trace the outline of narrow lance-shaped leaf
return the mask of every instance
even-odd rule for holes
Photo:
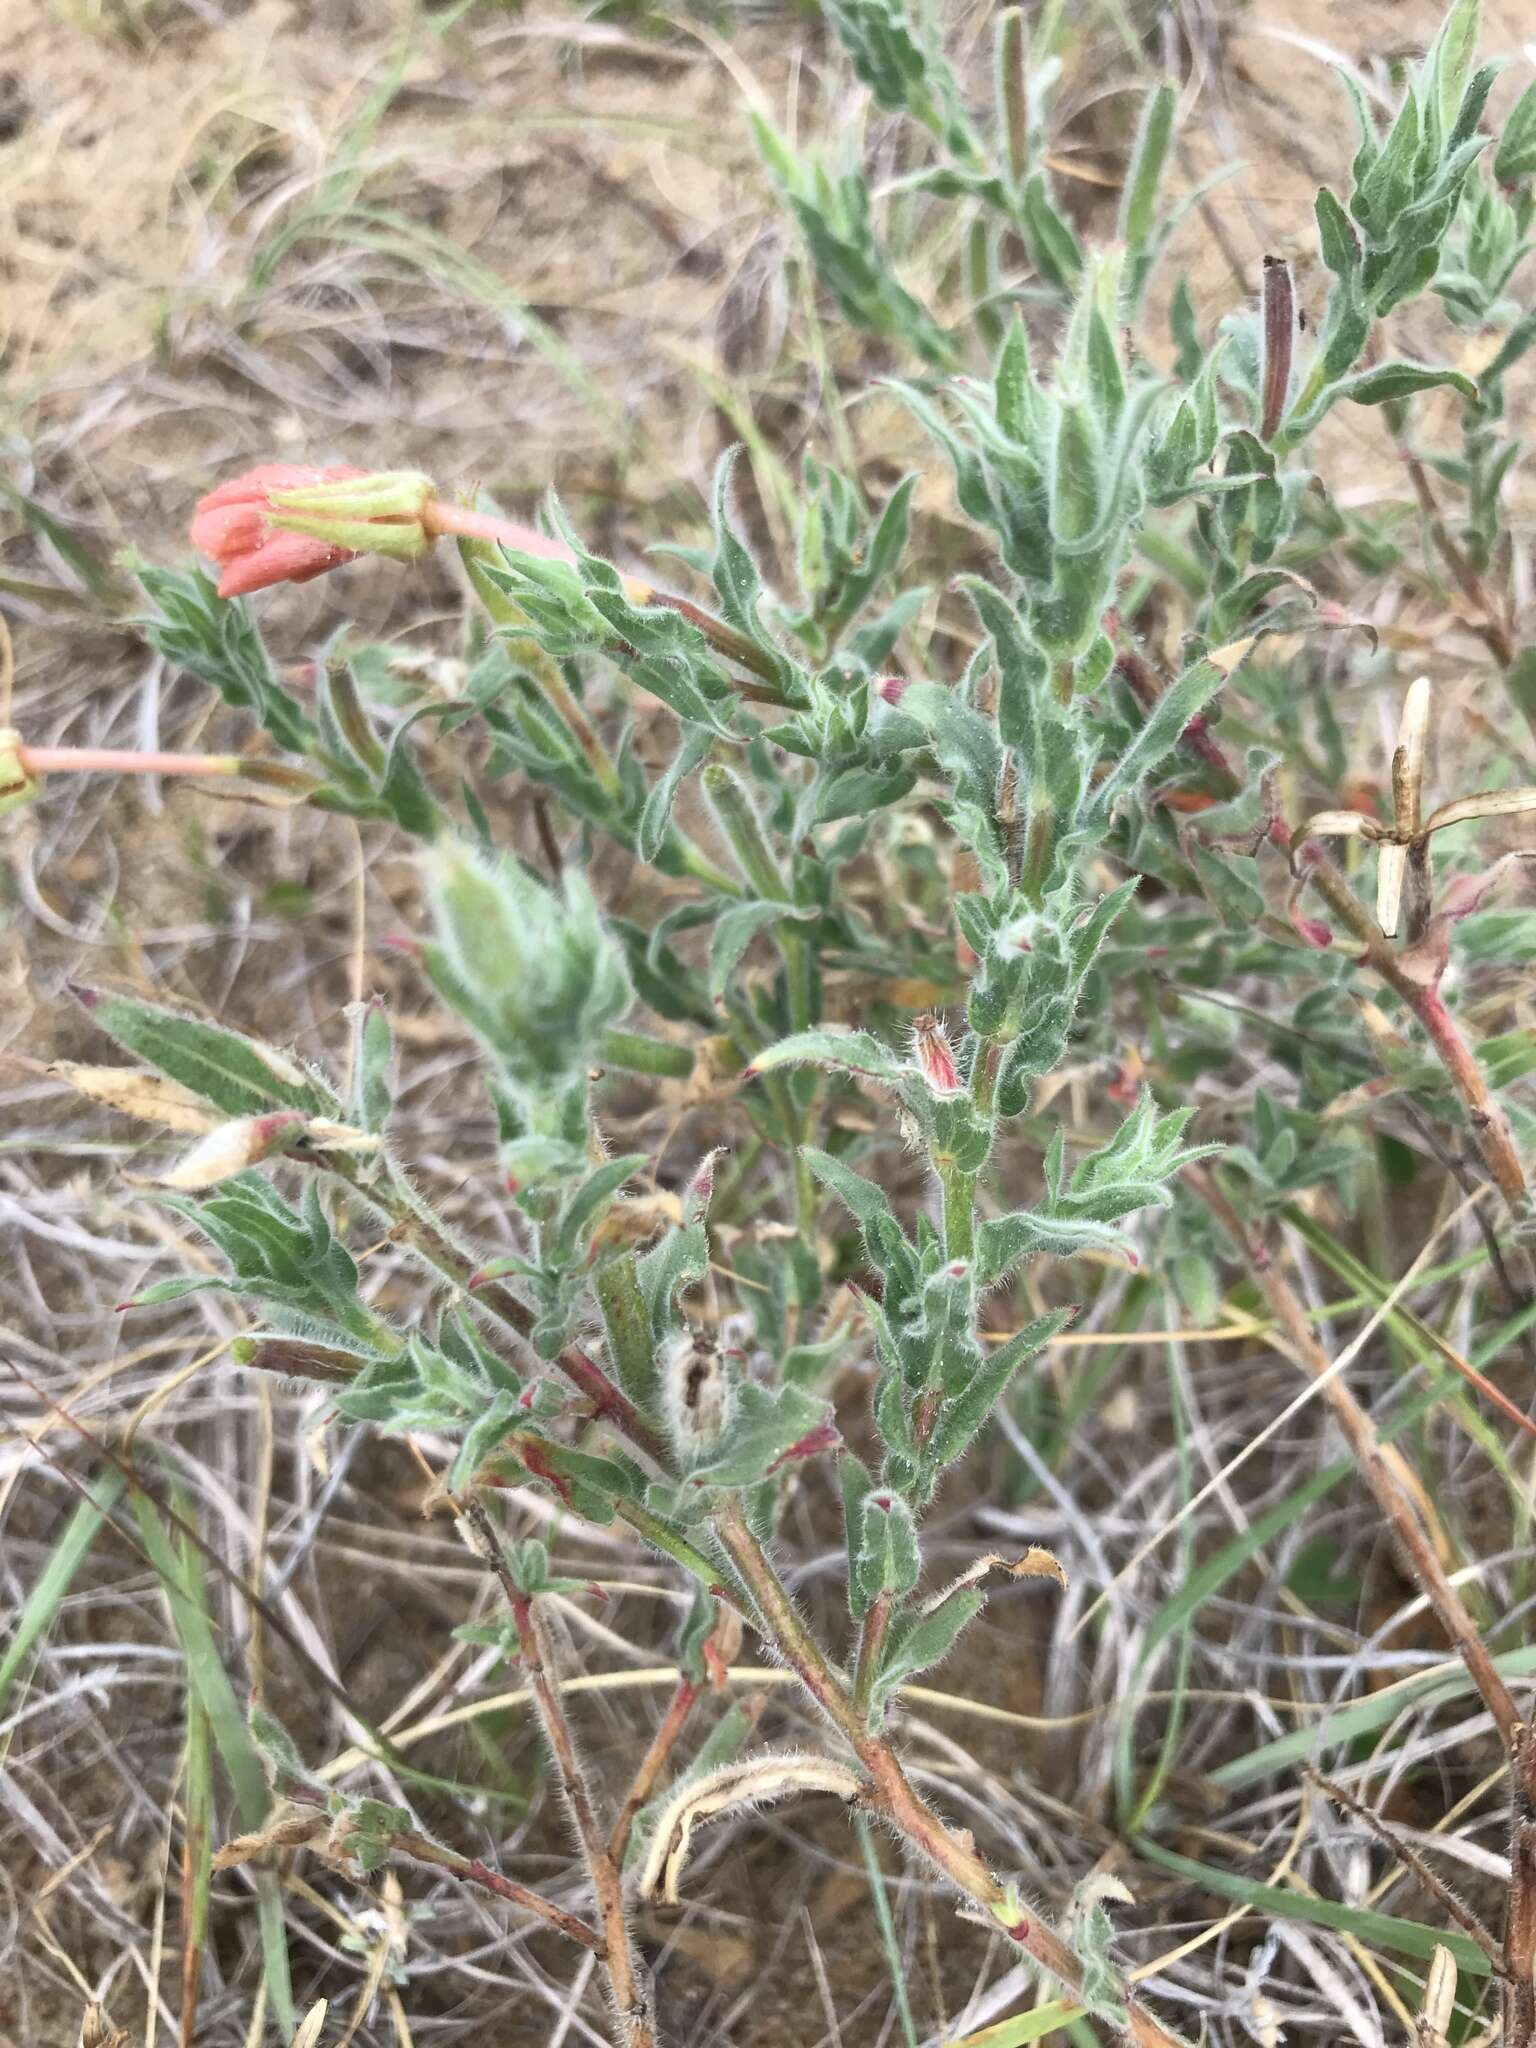
[[[280,1105],[317,1115],[339,1115],[340,1101],[289,1057],[223,1027],[129,998],[79,987],[76,993],[97,1024],[131,1052],[230,1116],[253,1115]]]

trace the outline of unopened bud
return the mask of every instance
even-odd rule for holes
[[[1293,927],[1308,946],[1319,951],[1328,950],[1334,941],[1331,928],[1322,921],[1304,916],[1293,906],[1288,912],[1289,920]]]
[[[308,1120],[298,1111],[282,1110],[224,1123],[196,1143],[170,1171],[159,1177],[159,1185],[182,1191],[195,1191],[219,1184],[275,1153],[289,1149],[304,1131]]]
[[[913,1047],[919,1068],[927,1085],[937,1095],[955,1095],[963,1092],[963,1085],[956,1067],[952,1050],[942,1025],[934,1015],[926,1014],[915,1020],[913,1027]]]
[[[700,1220],[706,1215],[713,1196],[715,1179],[715,1162],[724,1154],[725,1148],[717,1147],[706,1154],[697,1166],[684,1191],[682,1202],[683,1220],[685,1227]]]
[[[282,582],[305,582],[366,552],[413,560],[433,545],[423,515],[434,494],[431,480],[414,472],[365,472],[346,466],[327,468],[285,464],[260,465],[206,495],[198,503],[191,526],[192,543],[220,566],[219,596],[236,597]]]

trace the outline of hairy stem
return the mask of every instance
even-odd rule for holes
[[[1084,1987],[1084,1967],[1074,1951],[1047,1926],[1018,1907],[1016,1898],[989,1869],[967,1832],[954,1830],[930,1808],[910,1782],[890,1741],[863,1728],[847,1691],[803,1620],[746,1520],[738,1498],[729,1495],[715,1513],[715,1529],[746,1582],[770,1640],[797,1672],[807,1691],[854,1748],[869,1780],[868,1804],[887,1819],[915,1849],[957,1889],[985,1910],[1001,1931],[1074,1996]],[[1137,2048],[1180,2048],[1179,2042],[1138,2000],[1127,2005],[1128,2033]]]
[[[891,1616],[891,1595],[883,1591],[874,1597],[864,1617],[857,1651],[852,1702],[854,1713],[861,1727],[868,1728],[874,1680],[877,1676]]]
[[[1416,978],[1378,929],[1333,859],[1309,841],[1305,875],[1364,951],[1364,962],[1389,985],[1421,1023],[1452,1086],[1464,1105],[1476,1144],[1494,1180],[1512,1210],[1521,1210],[1530,1190],[1508,1121],[1487,1081],[1473,1048],[1468,1044],[1434,984]]]
[[[473,1257],[456,1245],[415,1196],[398,1170],[391,1168],[387,1176],[369,1177],[355,1158],[341,1152],[315,1152],[312,1162],[341,1179],[391,1224],[391,1234],[519,1336],[527,1340],[534,1326],[534,1314],[511,1289],[494,1280],[470,1287],[478,1268]],[[663,1470],[670,1469],[670,1453],[658,1432],[649,1425],[631,1400],[587,1353],[570,1345],[554,1361],[573,1385],[593,1402],[595,1418],[605,1420]]]
[[[470,1500],[461,1509],[467,1545],[495,1571],[512,1616],[530,1691],[582,1849],[603,1932],[602,1960],[618,2022],[621,2048],[657,2048],[649,1983],[630,1934],[619,1867],[599,1826],[595,1805],[556,1684],[552,1682],[545,1634],[534,1600],[518,1586],[507,1565],[501,1542],[482,1505]]]
[[[482,1889],[537,1916],[551,1927],[603,1959],[606,1953],[602,1938],[582,1920],[541,1895],[491,1869],[479,1859],[466,1858],[423,1836],[403,1832],[392,1837],[391,1848],[413,1861],[441,1869],[460,1882]]]
[[[608,1853],[617,1868],[622,1869],[625,1852],[636,1815],[651,1797],[674,1747],[685,1727],[699,1696],[699,1689],[690,1678],[682,1675],[662,1720],[633,1778],[618,1819],[609,1838]]]
[[[431,498],[422,512],[421,524],[431,536],[453,536],[472,547],[498,546],[548,559],[575,562],[570,549],[521,522]],[[782,703],[777,673],[769,656],[743,635],[690,600],[655,588],[641,579],[627,575],[620,577],[626,599],[635,606],[673,610],[693,624],[716,651],[772,686],[768,701]]]

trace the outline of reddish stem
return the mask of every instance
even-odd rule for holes
[[[635,1817],[651,1796],[674,1746],[681,1735],[699,1696],[699,1689],[690,1678],[682,1676],[660,1725],[637,1770],[609,1840],[608,1853],[615,1866],[622,1868],[624,1854]]]
[[[715,1529],[750,1589],[768,1638],[796,1671],[804,1686],[853,1746],[871,1782],[869,1803],[893,1823],[899,1832],[959,1890],[985,1908],[1002,1931],[1074,1995],[1081,1994],[1085,1979],[1084,1965],[1070,1947],[1039,1919],[1029,1915],[1005,1920],[1010,1896],[980,1855],[968,1833],[951,1829],[912,1786],[889,1740],[862,1729],[848,1693],[802,1619],[747,1521],[738,1496],[727,1494],[715,1512]],[[1177,2040],[1139,2000],[1127,2004],[1127,2031],[1136,2048],[1178,2048]]]
[[[1334,860],[1314,841],[1303,849],[1294,849],[1293,868],[1313,885],[1363,948],[1365,963],[1391,986],[1422,1025],[1451,1084],[1464,1106],[1476,1142],[1492,1177],[1512,1209],[1519,1213],[1530,1191],[1509,1123],[1488,1082],[1472,1046],[1467,1043],[1434,983],[1418,980],[1380,933]]]

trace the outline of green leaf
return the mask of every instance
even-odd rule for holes
[[[701,1221],[670,1232],[637,1262],[637,1278],[647,1308],[654,1337],[660,1338],[671,1329],[676,1295],[683,1287],[699,1282],[708,1269],[709,1254],[707,1233]]]
[[[621,1387],[641,1408],[649,1408],[656,1394],[655,1342],[648,1309],[639,1282],[636,1256],[627,1249],[598,1270],[595,1286],[607,1334],[609,1359]]]
[[[1468,399],[1476,399],[1478,389],[1472,380],[1459,371],[1404,361],[1394,361],[1375,366],[1333,386],[1332,401],[1345,397],[1360,405],[1377,405],[1408,397],[1433,388],[1449,386]]]
[[[947,1465],[963,1455],[1004,1393],[1018,1368],[1047,1345],[1075,1319],[1077,1311],[1070,1307],[1051,1311],[1033,1321],[991,1354],[973,1375],[961,1393],[944,1404],[929,1446],[936,1466]]]
[[[1171,146],[1178,91],[1171,81],[1162,81],[1151,92],[1144,101],[1130,167],[1122,192],[1119,236],[1134,249],[1148,241],[1157,219],[1157,201],[1161,179]]]
[[[730,1421],[706,1458],[690,1468],[689,1479],[704,1484],[737,1487],[752,1485],[764,1477],[769,1467],[825,1420],[829,1412],[826,1402],[794,1386],[769,1389],[745,1379],[737,1387]]]
[[[881,1040],[866,1032],[826,1027],[792,1034],[754,1055],[749,1072],[760,1073],[791,1065],[811,1064],[887,1082],[897,1082],[904,1070],[904,1064]]]
[[[1325,187],[1318,190],[1315,205],[1320,249],[1325,265],[1343,280],[1352,279],[1360,267],[1361,255],[1359,238],[1346,212],[1332,191]]]
[[[868,1237],[883,1227],[898,1228],[886,1196],[880,1188],[832,1156],[812,1147],[806,1147],[803,1155],[812,1172],[843,1202]]]
[[[873,1483],[867,1470],[860,1459],[850,1451],[839,1462],[839,1476],[844,1515],[847,1558],[846,1582],[851,1614],[854,1620],[861,1620],[868,1607],[860,1585],[858,1562],[863,1539],[863,1505]]]
[[[248,1832],[259,1831],[269,1813],[271,1800],[265,1769],[217,1648],[200,1573],[200,1562],[189,1546],[173,1547],[159,1510],[146,1494],[138,1493],[133,1502],[142,1544],[160,1581],[182,1650],[188,1679],[206,1714],[215,1746],[232,1785],[242,1828]],[[296,2022],[277,1871],[260,1868],[253,1873],[258,1895],[258,1918],[267,1991],[277,2023],[290,2034]]]
[[[556,1222],[549,1233],[546,1249],[549,1262],[555,1266],[571,1264],[579,1257],[586,1234],[597,1218],[627,1181],[650,1162],[647,1154],[635,1153],[606,1161],[586,1176],[564,1200]]]
[[[1493,161],[1493,175],[1498,183],[1508,186],[1536,175],[1536,81],[1524,90],[1506,120]]]
[[[947,1657],[964,1628],[983,1606],[985,1595],[980,1591],[969,1587],[951,1595],[928,1614],[904,1614],[891,1628],[880,1672],[872,1690],[872,1703],[878,1712],[903,1683],[940,1663]]]
[[[1054,205],[1044,173],[1036,171],[1026,180],[1022,195],[1022,223],[1030,259],[1047,283],[1063,294],[1074,289],[1084,264],[1081,247],[1070,225]]]
[[[361,1007],[354,1020],[353,1077],[353,1119],[360,1128],[373,1134],[382,1133],[393,1104],[393,1040],[388,1016],[381,1003],[371,1002]]]
[[[276,1107],[290,1107],[312,1115],[336,1117],[342,1108],[336,1097],[289,1058],[228,1029],[129,998],[77,987],[76,993],[94,1020],[121,1045],[230,1116],[254,1115]]]
[[[1159,697],[1143,723],[1116,760],[1093,796],[1098,815],[1107,816],[1119,799],[1160,768],[1177,747],[1188,724],[1214,700],[1227,681],[1236,662],[1207,658],[1186,669]]]
[[[689,725],[684,728],[678,749],[670,764],[650,790],[641,813],[635,847],[643,860],[654,863],[666,840],[677,795],[683,782],[704,760],[716,739],[710,726]]]
[[[921,1575],[922,1559],[911,1509],[899,1494],[870,1491],[862,1501],[861,1539],[854,1567],[861,1614],[879,1593],[902,1598],[914,1589]]]
[[[802,915],[793,905],[781,902],[753,901],[729,905],[716,920],[711,945],[708,987],[711,997],[718,1002],[722,998],[745,952],[759,934],[786,919],[794,920]]]
[[[1443,148],[1449,144],[1455,130],[1476,55],[1481,28],[1482,0],[1454,0],[1425,61],[1425,72],[1435,89],[1438,132]]]
[[[171,662],[211,685],[228,704],[252,711],[281,750],[292,753],[308,754],[317,738],[317,727],[293,696],[279,685],[245,600],[220,600],[214,582],[200,570],[175,571],[134,561],[133,572],[157,609],[137,621],[147,641]]]

